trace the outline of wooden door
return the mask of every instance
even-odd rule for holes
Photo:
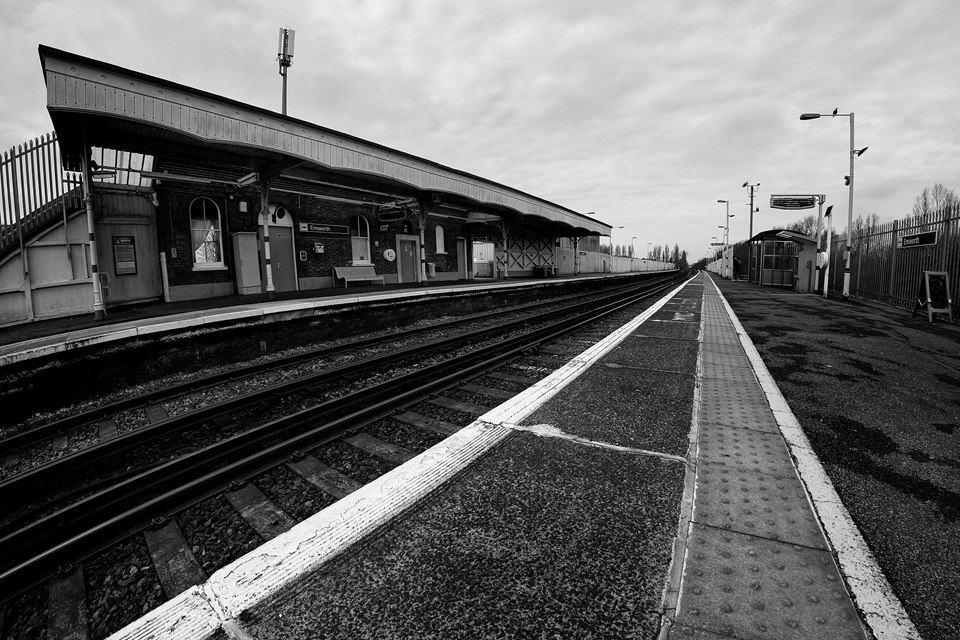
[[[296,267],[293,239],[293,229],[289,227],[283,227],[270,225],[271,259],[274,287],[276,291],[297,291]]]
[[[417,242],[415,240],[399,239],[399,246],[398,264],[400,282],[405,283],[412,283],[418,281],[417,275],[418,271]]]

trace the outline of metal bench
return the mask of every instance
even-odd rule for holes
[[[385,285],[383,276],[377,275],[374,270],[374,266],[352,266],[348,267],[334,267],[335,281],[335,285],[338,278],[344,280],[344,287],[348,288],[348,282],[375,282],[379,281],[380,285]]]

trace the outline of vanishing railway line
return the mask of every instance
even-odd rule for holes
[[[310,361],[323,361],[323,368],[172,415],[0,481],[0,501],[9,506],[0,526],[0,593],[14,593],[143,529],[164,526],[170,517],[223,492],[243,493],[247,479],[271,474],[284,467],[298,472],[323,493],[316,510],[418,453],[545,375],[549,371],[534,353],[540,348],[559,367],[567,358],[549,355],[552,349],[571,356],[583,348],[544,347],[577,333],[596,331],[605,335],[643,304],[677,282],[674,277],[645,283],[641,289],[579,299],[559,310],[554,300],[503,318],[487,317],[484,325],[425,340],[423,327],[408,334],[354,341],[355,355],[336,361],[328,348],[247,369],[215,374],[210,380],[157,390],[145,398],[123,400],[70,419],[70,429],[128,411],[223,385],[239,385],[238,380]],[[60,422],[59,428],[46,425],[14,435],[23,447],[66,427]],[[289,528],[293,521],[280,514],[272,527]],[[269,527],[256,531],[262,540],[273,535]],[[377,459],[372,465],[356,456]]]

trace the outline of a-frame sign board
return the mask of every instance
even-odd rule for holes
[[[918,311],[925,308],[928,314],[929,322],[933,323],[933,316],[937,313],[948,314],[949,322],[953,323],[949,281],[949,276],[947,272],[923,271],[912,317],[916,317]]]

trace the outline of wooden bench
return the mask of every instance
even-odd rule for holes
[[[378,282],[384,286],[384,277],[376,274],[373,266],[351,266],[349,267],[334,267],[335,281],[335,285],[338,278],[344,280],[344,287],[348,289],[348,282]]]

